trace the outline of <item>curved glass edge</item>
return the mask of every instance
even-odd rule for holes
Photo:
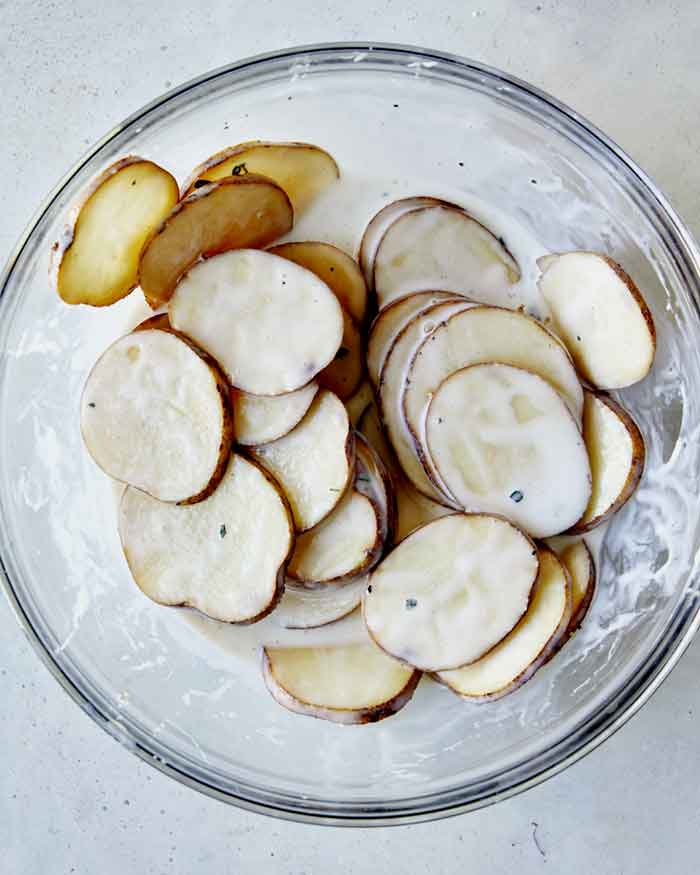
[[[483,783],[487,786],[452,791],[391,802],[391,811],[375,803],[325,803],[321,800],[302,800],[280,794],[263,794],[256,788],[221,790],[202,777],[193,777],[170,762],[124,730],[118,731],[119,720],[100,711],[51,654],[25,612],[11,582],[11,576],[0,553],[0,580],[18,622],[45,665],[75,702],[110,735],[165,774],[212,797],[258,813],[301,822],[339,826],[381,826],[414,823],[460,814],[490,805],[531,788],[584,757],[623,726],[647,702],[680,659],[700,625],[700,606],[688,586],[689,598],[682,602],[656,651],[656,659],[627,688],[605,704],[598,722],[586,724],[538,759],[510,769],[507,775],[521,769],[523,775],[506,785],[495,775]],[[612,140],[572,109],[540,89],[495,68],[450,54],[395,43],[349,43],[307,45],[258,55],[219,68],[187,82],[156,98],[113,128],[79,159],[48,195],[17,242],[0,277],[0,298],[30,236],[67,185],[108,143],[133,124],[171,100],[207,82],[268,63],[307,59],[349,61],[348,54],[366,53],[368,59],[413,59],[426,64],[439,63],[452,67],[457,74],[470,71],[499,81],[561,115],[588,140],[596,141],[604,158],[617,158],[631,173],[640,192],[646,195],[645,209],[649,211],[649,194],[656,204],[655,215],[680,244],[683,252],[673,254],[680,273],[686,278],[691,299],[700,313],[700,254],[690,232],[660,190],[641,168]]]

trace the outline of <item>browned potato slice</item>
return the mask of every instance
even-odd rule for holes
[[[362,324],[367,314],[367,290],[364,278],[358,264],[352,257],[335,246],[325,242],[311,241],[309,242],[294,242],[279,244],[268,250],[275,254],[293,261],[315,273],[329,286],[339,300],[344,309],[358,324]]]
[[[566,634],[568,638],[575,633],[581,625],[588,611],[595,593],[596,579],[596,572],[594,560],[590,550],[583,539],[566,547],[561,554],[560,559],[568,571],[572,582],[572,611]]]
[[[148,303],[155,309],[170,299],[179,280],[200,257],[206,257],[232,249],[264,247],[291,229],[293,222],[293,211],[287,195],[280,187],[270,180],[254,176],[242,177],[230,177],[217,183],[201,187],[178,203],[152,234],[143,247],[138,268],[138,280]]]
[[[344,401],[350,399],[355,393],[363,381],[364,375],[364,362],[362,338],[357,325],[347,311],[343,310],[343,335],[341,343],[332,362],[323,369],[317,376],[318,383],[323,387],[333,392]]]
[[[317,146],[300,142],[277,143],[253,141],[227,148],[212,156],[194,170],[185,186],[185,191],[187,195],[203,180],[220,180],[228,177],[243,178],[248,174],[259,174],[271,179],[287,192],[296,213],[303,211],[314,198],[329,185],[338,179],[340,174],[337,164],[329,154]]]
[[[63,242],[54,244],[54,263],[58,293],[66,303],[107,306],[126,296],[137,284],[139,257],[144,242],[179,200],[177,183],[170,173],[154,163],[134,156],[119,160],[96,178],[85,193],[74,223],[67,231]]]

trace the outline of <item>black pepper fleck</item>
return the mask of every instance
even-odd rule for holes
[[[400,105],[396,103],[394,104],[393,105],[394,108],[398,108],[399,106]]]
[[[581,342],[581,336],[577,335],[576,337],[577,341]]]
[[[537,180],[533,178],[530,180],[531,184],[537,185]]]
[[[219,532],[220,536],[222,539],[226,536],[227,532],[226,524],[222,524],[220,527]]]
[[[372,592],[372,587],[370,584],[367,589],[367,592],[371,594]]]
[[[459,163],[458,161],[458,166],[463,167],[464,167],[464,162],[460,161]]]
[[[93,409],[96,408],[96,404],[93,402],[89,402],[88,405],[88,407],[93,408]]]
[[[244,175],[248,174],[248,170],[245,162],[240,164],[236,165],[232,168],[232,175],[235,176]]]
[[[509,498],[516,503],[520,503],[524,497],[523,493],[519,490],[515,490],[510,494]]]
[[[406,609],[412,609],[416,607],[418,603],[416,599],[414,598],[407,598],[405,602],[405,605]]]
[[[131,181],[131,185],[134,186],[136,185],[136,181],[135,179]]]

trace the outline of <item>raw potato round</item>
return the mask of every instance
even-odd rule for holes
[[[138,263],[143,244],[178,201],[178,185],[171,174],[156,164],[130,155],[107,168],[91,185],[85,194],[75,222],[62,246],[57,243],[54,248],[57,265],[56,285],[59,295],[67,304],[109,305],[126,296],[138,283]]]
[[[505,638],[480,660],[456,670],[438,673],[437,678],[463,698],[479,701],[493,701],[517,689],[530,679],[539,668],[547,662],[565,636],[572,608],[571,581],[562,563],[548,548],[539,550],[540,567],[528,609],[515,627]]]
[[[355,432],[356,464],[355,488],[372,502],[378,514],[380,539],[379,548],[372,561],[372,566],[379,560],[385,547],[393,542],[397,518],[397,511],[392,478],[387,467],[379,454],[360,433]]]
[[[282,598],[273,615],[274,621],[283,628],[292,629],[303,629],[316,628],[330,624],[347,616],[358,608],[367,585],[367,575],[346,582],[326,585],[313,589],[293,586],[293,581],[288,581]]]
[[[639,429],[628,413],[609,396],[585,390],[584,394],[583,433],[590,460],[592,477],[592,494],[586,510],[578,522],[571,528],[572,532],[581,533],[589,531],[605,521],[622,507],[633,494],[642,476],[645,459],[645,446],[643,437]]]
[[[331,512],[343,496],[354,467],[354,446],[347,413],[342,403],[336,396],[326,390],[320,390],[305,417],[291,432],[278,440],[251,450],[252,454],[278,482],[288,498],[292,510],[297,531],[302,532],[314,527]]]
[[[426,424],[427,445],[432,461],[449,491],[465,510],[497,513],[508,517],[534,537],[548,537],[566,531],[580,517],[591,496],[591,473],[585,443],[577,425],[562,399],[549,383],[529,371],[502,364],[483,364],[468,367],[454,373],[441,384],[429,406]]]
[[[290,260],[311,271],[327,284],[336,296],[344,310],[359,324],[363,324],[367,311],[367,290],[364,278],[356,261],[349,255],[337,247],[328,243],[316,241],[307,242],[290,242],[271,247],[268,251]]]
[[[363,343],[358,326],[347,312],[343,309],[343,334],[341,344],[332,362],[323,369],[317,376],[318,383],[323,387],[333,392],[344,401],[352,397],[364,379],[364,366]]]
[[[81,402],[81,431],[88,451],[97,464],[113,478],[136,487],[163,501],[189,503],[204,499],[216,486],[226,467],[233,437],[233,426],[228,396],[228,386],[216,367],[200,355],[184,340],[167,331],[145,329],[123,337],[109,347],[94,366],[85,384]]]
[[[368,381],[364,381],[352,397],[346,400],[345,405],[351,423],[354,427],[368,406],[373,403],[374,396],[372,388]]]
[[[335,647],[303,648],[265,648],[263,662],[264,679],[269,692],[279,704],[297,713],[345,724],[353,724],[375,722],[396,713],[410,700],[420,678],[420,672],[408,668],[385,654],[372,643],[368,642]]]
[[[581,540],[564,548],[560,558],[569,573],[572,583],[572,611],[567,630],[567,637],[573,635],[581,625],[589,609],[595,592],[596,580],[595,564],[591,553],[585,541]]]
[[[479,659],[507,635],[527,609],[539,565],[537,551],[532,541],[514,525],[502,518],[483,514],[472,515],[454,514],[431,523],[412,533],[373,571],[363,603],[364,619],[371,637],[387,652],[410,665],[429,671],[456,668]]]
[[[293,223],[293,212],[286,193],[270,180],[252,176],[243,178],[233,177],[198,189],[178,203],[146,242],[140,255],[139,282],[147,302],[154,309],[169,301],[179,280],[198,259],[233,249],[265,246],[290,230]]]
[[[378,551],[381,545],[378,514],[371,500],[354,489],[349,489],[330,514],[318,525],[298,536],[293,554],[288,567],[288,575],[295,580],[311,584],[324,584],[353,576],[363,572],[371,562],[374,554]]]
[[[374,262],[374,287],[380,309],[407,293],[437,288],[462,294],[475,301],[506,306],[512,302],[512,286],[520,280],[520,272],[517,264],[502,242],[484,226],[460,208],[445,205],[423,207],[404,213],[389,226],[377,249]]]
[[[272,610],[283,590],[284,567],[293,544],[293,534],[289,512],[275,484],[256,466],[242,457],[232,455],[226,472],[216,491],[205,501],[186,507],[162,503],[133,488],[126,489],[120,505],[119,528],[124,553],[135,582],[148,597],[163,605],[190,606],[215,619],[232,623],[248,623],[260,619]]]
[[[314,381],[298,390],[279,396],[270,396],[252,395],[235,389],[231,391],[231,399],[234,416],[236,442],[241,445],[250,446],[261,445],[278,439],[289,433],[304,417],[317,393],[319,385]]]
[[[312,273],[287,260],[263,251],[251,249],[241,249],[224,253],[196,264],[179,283],[169,305],[169,315],[173,327],[191,338],[217,360],[234,387],[253,394],[277,395],[296,390],[307,384],[333,359],[341,344],[343,330],[342,309],[330,289]]]
[[[545,257],[539,261],[543,273],[539,283],[539,289],[550,311],[555,329],[565,342],[581,374],[594,386],[601,389],[617,389],[632,385],[645,377],[651,368],[655,352],[656,338],[652,315],[641,294],[632,280],[616,262],[605,256],[590,252],[571,252],[565,254]]]

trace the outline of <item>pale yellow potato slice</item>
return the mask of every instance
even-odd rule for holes
[[[334,245],[318,241],[282,243],[270,248],[268,251],[290,260],[312,271],[329,286],[340,302],[345,311],[360,325],[364,322],[368,309],[367,289],[363,275],[356,261],[349,255]]]
[[[192,267],[179,283],[169,303],[169,315],[172,326],[186,335],[216,359],[234,387],[253,394],[279,395],[296,390],[307,384],[333,359],[341,344],[343,329],[342,308],[329,288],[311,272],[287,260],[257,249],[238,249],[209,258]]]
[[[274,621],[283,628],[292,629],[308,629],[326,626],[346,617],[358,608],[367,585],[367,575],[339,583],[330,583],[314,589],[295,586],[293,581],[287,581],[284,594],[274,611]]]
[[[317,375],[317,381],[322,387],[334,392],[343,401],[348,400],[355,394],[364,379],[365,371],[363,340],[358,326],[348,312],[342,310],[343,326],[342,340],[333,360]]]
[[[449,492],[464,510],[496,513],[506,516],[534,537],[549,537],[568,530],[581,516],[591,497],[591,471],[584,439],[569,409],[553,387],[534,373],[508,365],[490,363],[470,366],[450,375],[436,391],[429,406],[426,423],[426,441],[431,460]]]
[[[381,456],[358,430],[355,435],[356,461],[355,488],[372,502],[378,514],[379,520],[380,547],[371,565],[379,561],[385,549],[393,542],[397,519],[397,512],[394,488],[391,475]]]
[[[360,418],[369,405],[373,403],[374,395],[372,388],[368,381],[364,381],[353,396],[346,401],[345,403],[352,426],[355,427]]]
[[[599,389],[617,389],[632,385],[645,377],[652,367],[656,345],[656,334],[652,315],[639,289],[621,266],[607,256],[590,252],[570,252],[564,254],[544,257],[538,262],[543,272],[538,284],[541,294],[550,311],[554,328],[566,344],[579,371],[586,380]]]
[[[199,183],[231,177],[242,179],[249,174],[259,174],[273,180],[287,193],[296,213],[302,212],[316,196],[340,177],[340,171],[333,157],[321,148],[307,143],[249,141],[220,151],[195,168],[184,188],[188,195]]]
[[[407,295],[393,302],[379,313],[371,325],[367,347],[367,372],[372,385],[377,389],[386,357],[394,341],[403,328],[420,312],[435,304],[457,299],[453,293],[436,291],[434,292],[423,292]]]
[[[81,401],[81,431],[87,450],[100,468],[115,479],[139,488],[161,501],[191,503],[202,500],[216,487],[227,465],[233,438],[233,425],[226,381],[213,363],[172,332],[146,328],[119,339],[106,350],[94,366],[85,384]]]
[[[538,554],[533,542],[513,524],[499,516],[454,514],[425,525],[411,534],[383,560],[371,574],[368,588],[363,600],[363,614],[370,636],[388,653],[410,665],[428,671],[456,668],[479,659],[507,635],[526,611],[539,566]]]
[[[231,390],[231,400],[234,416],[235,435],[237,443],[244,446],[253,446],[267,443],[280,438],[287,434],[303,419],[318,391],[319,387],[315,380],[298,390],[278,396],[253,395],[235,389]]]
[[[57,291],[65,303],[107,306],[126,296],[138,283],[138,265],[142,247],[149,236],[178,202],[178,184],[169,172],[152,162],[130,155],[109,166],[88,188],[78,208],[74,223],[68,227],[63,240],[54,244],[53,261]]]
[[[503,242],[482,224],[460,208],[442,204],[423,207],[404,213],[389,226],[380,242],[375,255],[373,285],[380,310],[398,298],[410,292],[437,289],[459,293],[475,301],[506,306],[512,303],[512,286],[520,280],[520,272],[517,264]]]
[[[420,678],[420,673],[399,663],[370,642],[336,647],[302,648],[264,648],[263,673],[266,685],[273,698],[284,707],[297,713],[344,724],[358,724],[375,722],[396,713],[409,702]]]
[[[329,514],[342,498],[354,469],[354,441],[346,409],[340,400],[327,390],[320,390],[314,399],[306,415],[294,429],[279,440],[257,447],[251,448],[250,452],[277,481],[289,500],[297,532],[303,532],[315,526]]]
[[[545,664],[565,637],[572,610],[572,597],[571,582],[568,572],[552,551],[542,547],[539,552],[539,571],[527,610],[512,631],[498,644],[478,661],[455,670],[437,673],[436,678],[463,698],[483,702],[498,699],[519,688],[534,675],[537,670]]]
[[[583,434],[591,464],[592,480],[592,494],[586,510],[580,519],[571,529],[571,533],[581,533],[589,531],[607,520],[627,502],[637,488],[643,472],[645,460],[645,446],[643,437],[637,425],[627,412],[608,395],[584,390]]]
[[[293,222],[293,212],[288,197],[282,189],[270,180],[252,176],[229,178],[218,183],[204,186],[179,202],[153,232],[143,246],[138,269],[138,280],[148,304],[154,309],[169,301],[179,280],[198,259],[230,250],[251,247],[264,247],[291,229]]]
[[[567,630],[567,638],[574,634],[581,625],[590,607],[595,592],[596,582],[596,572],[594,560],[590,550],[583,539],[566,547],[561,554],[560,558],[569,573],[572,583],[572,611]]]
[[[275,483],[258,467],[242,457],[232,455],[223,478],[213,494],[198,504],[184,507],[160,502],[137,489],[127,488],[122,498],[119,513],[119,532],[125,556],[135,582],[148,598],[165,605],[193,607],[215,619],[232,623],[249,623],[260,619],[273,609],[283,590],[284,568],[293,545],[293,532],[290,513]]]

